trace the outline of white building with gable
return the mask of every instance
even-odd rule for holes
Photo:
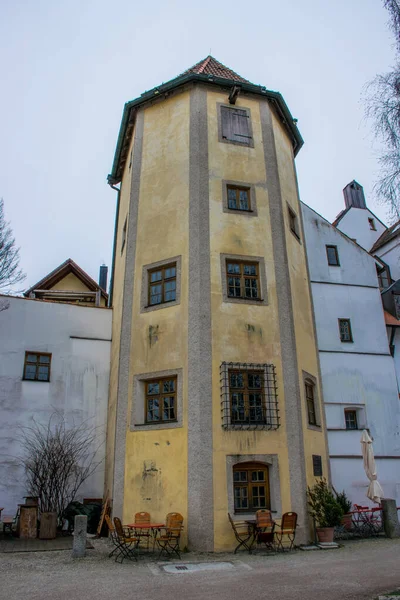
[[[342,219],[349,225],[351,220],[359,229],[350,236],[358,240],[356,244],[348,237],[350,229],[344,234],[304,203],[302,209],[313,299],[320,360],[329,448],[332,483],[338,492],[344,489],[353,502],[365,505],[369,503],[365,495],[368,483],[363,467],[360,442],[362,428],[368,428],[373,439],[379,479],[387,497],[396,498],[400,503],[400,406],[395,367],[390,351],[376,268],[376,261],[358,242],[374,245],[376,237],[387,231],[369,210],[348,206]],[[374,219],[375,230],[370,229],[369,219]]]

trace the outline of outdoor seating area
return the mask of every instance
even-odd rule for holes
[[[105,520],[109,531],[109,535],[114,547],[108,557],[115,556],[115,562],[122,562],[126,559],[138,561],[138,556],[145,554],[153,553],[159,558],[163,557],[169,558],[175,555],[180,559],[180,544],[181,534],[183,527],[183,516],[177,512],[167,513],[165,523],[155,522],[151,522],[151,515],[146,512],[139,512],[135,514],[134,522],[124,525],[118,517],[114,517],[113,523],[109,515],[105,515]]]
[[[256,550],[263,549],[272,552],[281,552],[293,550],[295,541],[297,522],[297,514],[293,512],[284,513],[281,519],[273,520],[271,511],[266,509],[261,509],[256,512],[255,519],[251,519],[239,521],[234,521],[228,512],[228,518],[238,544],[234,551],[235,555],[240,548],[247,550],[250,554]]]

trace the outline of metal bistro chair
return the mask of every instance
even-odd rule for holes
[[[256,512],[256,537],[257,545],[264,544],[268,550],[274,550],[274,536],[275,522],[272,518],[272,514],[270,510],[265,509],[261,509]]]
[[[120,558],[122,563],[125,558],[137,560],[137,547],[139,542],[139,538],[132,536],[130,530],[123,527],[121,520],[117,517],[114,517],[115,531],[118,539],[119,547],[119,553],[116,557],[116,563]]]
[[[150,513],[142,511],[136,513],[134,518],[135,524],[139,524],[139,526],[135,528],[135,534],[139,539],[139,545],[144,538],[146,549],[149,550],[150,538],[152,534],[151,533],[150,529],[146,528],[140,528],[140,524],[150,524],[151,520]]]
[[[277,544],[277,548],[279,551],[283,551],[286,549],[289,551],[293,549],[295,540],[297,521],[297,513],[293,512],[287,512],[282,516],[281,523],[278,530],[275,531],[275,537]],[[284,545],[285,540],[287,543],[286,548]]]
[[[169,557],[176,554],[180,560],[179,544],[181,532],[183,528],[183,516],[179,513],[169,513],[166,518],[166,527],[161,529],[161,535],[156,539],[157,543],[160,548],[159,559],[164,552]]]
[[[232,527],[235,536],[237,541],[239,542],[237,546],[234,551],[234,555],[239,548],[243,547],[251,553],[251,544],[248,543],[251,539],[253,535],[252,530],[248,523],[245,521],[233,521],[229,512],[228,514],[228,518]]]

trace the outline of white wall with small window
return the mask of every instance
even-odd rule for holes
[[[369,503],[366,497],[360,498],[361,490],[366,490],[366,475],[358,468],[362,467],[360,439],[363,428],[367,428],[374,441],[374,450],[378,457],[378,466],[385,474],[383,482],[378,470],[378,477],[384,489],[393,490],[400,481],[400,406],[394,362],[390,352],[374,258],[355,244],[309,207],[303,204],[302,210],[320,361],[324,405],[333,485],[339,491],[344,489],[353,502]],[[360,209],[351,209],[364,214],[369,231],[367,211]]]
[[[0,471],[0,506],[5,508],[3,514],[14,515],[18,504],[23,502],[23,497],[27,495],[24,472],[15,459],[22,454],[21,439],[21,428],[32,425],[34,418],[37,423],[46,425],[57,414],[64,418],[67,427],[85,424],[96,429],[93,448],[99,448],[97,458],[102,461],[95,473],[78,492],[78,500],[84,497],[103,498],[104,481],[105,431],[107,412],[110,363],[111,329],[112,311],[105,308],[88,307],[21,298],[8,297],[6,303],[7,309],[0,312],[1,343],[0,348]]]

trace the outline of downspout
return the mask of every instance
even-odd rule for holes
[[[112,308],[113,296],[114,274],[116,254],[117,236],[117,231],[119,218],[120,202],[120,189],[113,185],[112,181],[109,180],[108,183],[110,187],[118,192],[117,199],[116,214],[115,218],[114,235],[113,245],[112,264],[110,283],[110,289],[108,306]]]

